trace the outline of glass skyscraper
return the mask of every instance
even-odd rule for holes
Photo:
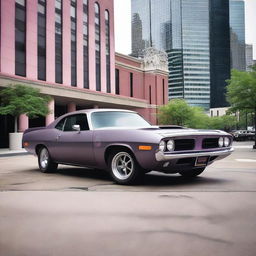
[[[245,4],[243,0],[230,0],[230,26],[231,32],[230,30],[231,36],[231,67],[235,69],[242,70],[246,70],[246,63],[245,50],[246,52],[245,35]]]
[[[211,2],[218,2],[219,0],[153,0],[144,0],[142,1],[132,0],[132,13],[133,17],[132,28],[132,56],[140,56],[143,49],[151,46],[161,50],[165,50],[168,54],[169,76],[169,99],[178,98],[183,98],[191,105],[204,107],[206,110],[210,108],[214,100],[211,96],[212,87],[225,87],[225,80],[229,78],[227,70],[231,69],[228,61],[227,66],[223,71],[218,70],[222,75],[222,81],[218,80],[219,85],[215,85],[216,81],[210,77],[216,75],[210,71],[215,62],[211,62],[211,58],[217,58],[220,56],[216,51],[216,56],[211,56],[211,34],[211,27],[215,21],[216,17],[212,17]],[[216,12],[217,18],[216,23],[220,24],[222,28],[215,26],[214,29],[222,29],[229,28],[228,17],[229,17],[228,6],[220,3],[220,6],[215,4],[212,8],[217,8],[220,12]],[[225,98],[223,90],[217,90],[224,95],[221,98],[225,105]],[[139,34],[137,27],[135,20],[140,24]],[[217,42],[212,46],[224,47]],[[229,33],[224,39],[229,42]],[[229,48],[228,54],[224,54],[229,61]],[[227,15],[226,19],[220,15]]]

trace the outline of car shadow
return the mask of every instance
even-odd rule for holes
[[[59,168],[56,173],[67,176],[77,177],[93,179],[102,180],[111,181],[111,179],[109,175],[106,171],[97,169],[81,168],[77,167],[71,168]]]
[[[216,184],[220,185],[221,184],[227,183],[230,181],[222,178],[216,178],[204,176],[204,175],[193,178],[186,178],[181,176],[177,174],[165,174],[152,172],[145,175],[145,177],[143,181],[143,185],[154,186],[174,186],[189,185],[193,186],[198,185],[212,185]]]
[[[166,174],[155,172],[151,172],[146,174],[142,181],[136,186],[148,186],[155,187],[172,186],[172,187],[185,185],[189,186],[206,185],[218,185],[226,183],[231,182],[230,180],[217,177],[210,177],[203,173],[202,175],[195,178],[189,179],[181,176],[177,174]],[[106,181],[110,183],[105,185],[113,185],[119,186],[113,182],[110,176],[106,171],[97,169],[93,169],[78,167],[64,167],[58,168],[57,172],[45,174],[41,173],[43,175],[53,175],[57,177],[59,175],[72,177],[76,177],[84,179],[88,179],[98,181]],[[33,173],[37,172],[40,173],[39,169],[33,169],[25,171],[27,172]]]

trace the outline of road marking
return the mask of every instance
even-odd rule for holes
[[[256,164],[256,160],[254,159],[235,159],[236,161],[243,162],[255,162]]]

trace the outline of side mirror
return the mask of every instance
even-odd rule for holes
[[[75,125],[72,126],[72,128],[75,132],[76,131],[80,132],[81,128],[80,130],[80,125],[75,124]]]

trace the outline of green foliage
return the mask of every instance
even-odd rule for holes
[[[230,103],[232,108],[231,109],[232,111],[243,110],[254,112],[256,108],[256,65],[254,65],[251,72],[247,72],[235,70],[232,70],[231,75],[231,79],[226,81],[228,82],[227,91],[227,99],[229,103]]]
[[[48,102],[52,99],[48,96],[40,95],[40,90],[23,85],[16,84],[18,85],[12,85],[0,91],[0,114],[5,115],[9,114],[15,117],[17,117],[22,114],[26,114],[29,118],[35,118],[39,116],[45,116],[49,113],[48,106]]]
[[[214,129],[229,131],[235,129],[236,123],[236,117],[231,115],[226,115],[219,117],[215,117],[209,118],[209,128]]]
[[[190,107],[192,112],[190,117],[189,118],[186,123],[186,126],[193,128],[202,129],[206,129],[210,128],[210,120],[209,116],[205,114],[203,108],[197,107]]]
[[[184,126],[187,122],[192,114],[192,110],[190,106],[187,104],[185,100],[180,99],[176,99],[175,100],[171,100],[168,104],[160,107],[159,109],[159,113],[158,118],[159,116],[159,122],[162,124],[174,124]]]
[[[228,131],[235,128],[236,121],[236,116],[227,115],[219,117],[214,117],[212,118],[205,114],[203,109],[199,107],[192,107],[187,104],[185,100],[179,99],[174,100],[170,100],[168,104],[159,108],[159,113],[158,115],[160,124],[168,124],[179,125],[199,129],[219,129]]]
[[[247,72],[235,70],[232,70],[231,75],[231,79],[226,81],[228,82],[227,90],[227,99],[228,101],[231,105],[231,111],[235,112],[238,111],[245,111],[254,115],[254,127],[256,130],[256,64],[251,67],[252,71],[251,72]],[[256,148],[256,134],[255,136],[255,143],[253,147],[255,150]],[[247,121],[245,126],[247,126]]]

